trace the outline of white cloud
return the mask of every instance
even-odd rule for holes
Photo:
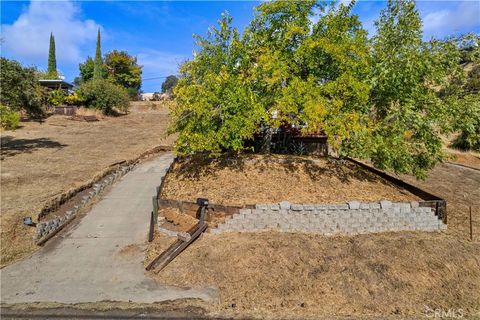
[[[458,3],[457,8],[439,10],[429,13],[423,17],[424,30],[426,34],[433,35],[442,36],[460,32],[467,32],[480,25],[480,3],[477,1],[463,1]]]
[[[53,32],[55,38],[57,63],[77,63],[81,61],[83,57],[81,53],[81,46],[92,43],[94,47],[98,27],[100,27],[95,21],[88,19],[83,21],[80,15],[80,9],[77,5],[70,1],[32,1],[27,8],[18,18],[14,23],[10,25],[2,24],[1,29],[4,41],[2,50],[8,51],[10,55],[19,59],[32,60],[47,59],[48,54],[49,38],[50,32]]]

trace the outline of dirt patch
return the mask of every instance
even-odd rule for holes
[[[480,310],[480,243],[469,243],[444,234],[430,234],[410,232],[330,238],[319,236],[267,232],[269,233],[206,235],[194,243],[154,278],[163,283],[188,287],[205,286],[217,286],[220,290],[220,303],[208,306],[211,311],[229,314],[282,316],[381,315],[423,315],[426,307],[462,309],[466,314],[474,314]]]
[[[235,158],[222,158],[214,160],[199,157],[185,160],[175,164],[172,171],[167,175],[161,197],[194,202],[197,197],[204,197],[209,199],[211,203],[238,206],[262,203],[273,203],[283,201],[289,201],[293,203],[338,203],[352,200],[369,201],[377,201],[385,199],[393,201],[408,201],[419,200],[418,197],[390,183],[350,162],[343,162],[331,159],[323,159],[304,157],[280,156],[242,155]]]
[[[136,254],[140,252],[144,252],[145,250],[145,245],[137,244],[131,244],[124,247],[122,247],[118,253],[121,256],[130,256]]]
[[[192,229],[198,222],[198,220],[191,216],[180,212],[180,210],[175,208],[163,208],[159,210],[159,217],[165,218],[165,222],[160,226],[169,230],[174,231],[180,232],[181,231],[186,232]]]
[[[24,226],[21,219],[25,216],[32,216],[34,220],[43,207],[66,191],[81,187],[115,163],[134,158],[158,145],[172,145],[173,137],[166,138],[165,131],[168,124],[168,110],[163,107],[156,110],[146,109],[141,111],[134,109],[127,116],[109,117],[96,122],[81,122],[70,120],[68,116],[55,115],[48,118],[43,123],[31,122],[22,123],[22,128],[15,131],[4,131],[1,135],[1,179],[2,183],[1,204],[1,265],[9,264],[33,252],[36,248],[33,240],[34,228]]]

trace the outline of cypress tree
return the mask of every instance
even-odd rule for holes
[[[101,42],[100,29],[98,29],[95,58],[94,63],[94,67],[93,78],[95,79],[99,79],[103,78],[103,62],[101,52]]]
[[[53,79],[57,79],[58,77],[56,62],[55,41],[54,38],[53,33],[51,33],[50,38],[49,50],[47,74],[48,78]]]

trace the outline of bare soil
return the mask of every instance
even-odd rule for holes
[[[332,159],[273,155],[269,156],[257,155],[241,155],[233,158],[208,159],[204,157],[189,158],[175,164],[171,172],[167,175],[161,197],[166,198],[194,202],[197,197],[207,197],[211,203],[236,206],[264,203],[274,203],[284,201],[289,201],[293,203],[338,203],[353,200],[358,200],[367,202],[387,199],[393,201],[410,201],[419,200],[418,197],[361,168],[353,163],[340,161]]]
[[[33,252],[36,248],[33,240],[34,228],[23,226],[22,217],[31,216],[35,219],[43,207],[53,199],[65,192],[84,185],[112,165],[121,161],[134,159],[146,151],[160,145],[170,146],[174,139],[165,135],[168,119],[168,109],[159,107],[154,110],[146,108],[134,109],[127,115],[116,117],[107,117],[95,122],[72,121],[68,116],[53,115],[42,122],[24,122],[16,131],[2,131],[1,136],[1,242],[1,265],[9,264]]]
[[[181,231],[186,232],[193,228],[198,222],[198,219],[186,214],[182,213],[179,209],[173,208],[163,208],[159,210],[159,217],[164,217],[166,221],[162,226],[162,227],[172,231],[180,232]]]

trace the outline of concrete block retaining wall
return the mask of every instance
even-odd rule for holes
[[[287,202],[282,202],[278,204],[259,204],[253,209],[242,209],[216,228],[210,231],[214,234],[226,232],[251,232],[271,230],[283,232],[296,232],[318,234],[329,236],[340,234],[346,235],[398,231],[411,231],[415,230],[426,231],[437,231],[447,229],[446,225],[436,216],[433,207],[423,206],[417,202],[405,203],[393,203],[389,201],[383,201],[375,203],[362,203],[358,201],[353,201],[343,204],[291,204]]]
[[[38,223],[36,227],[36,239],[40,241],[44,238],[50,235],[54,234],[66,224],[72,220],[82,207],[86,206],[89,202],[108,186],[114,183],[116,180],[132,170],[135,165],[131,164],[132,165],[125,166],[113,173],[108,175],[100,181],[93,185],[92,191],[91,191],[83,197],[80,203],[76,205],[70,210],[66,212],[64,216],[55,218],[41,223]]]

